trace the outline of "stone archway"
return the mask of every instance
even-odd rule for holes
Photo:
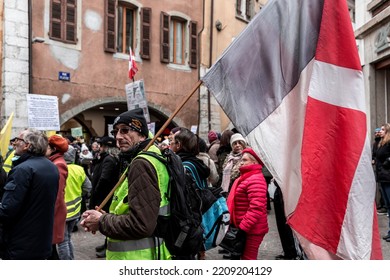
[[[82,103],[63,113],[60,117],[60,122],[61,126],[65,124],[69,121],[73,119],[80,123],[84,130],[92,136],[101,136],[102,133],[97,132],[96,128],[91,120],[85,118],[83,115],[84,112],[96,109],[100,106],[104,106],[108,104],[122,104],[121,108],[123,110],[115,112],[115,115],[119,114],[123,112],[127,109],[127,101],[125,97],[109,97],[102,99],[90,100],[86,102]],[[157,122],[156,127],[157,128],[155,132],[163,125],[172,113],[168,110],[160,105],[149,102],[148,106],[150,114],[155,117],[153,119]],[[169,130],[170,129],[177,126],[183,126],[183,121],[179,118],[175,117],[173,121],[168,125]]]
[[[102,99],[90,100],[86,102],[82,103],[63,113],[60,117],[60,123],[61,125],[75,116],[87,110],[97,106],[99,105],[103,105],[109,103],[125,103],[127,102],[125,97],[109,97]]]

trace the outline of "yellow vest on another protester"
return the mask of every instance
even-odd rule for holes
[[[68,164],[68,176],[66,181],[65,194],[65,200],[67,209],[67,213],[66,220],[72,220],[79,217],[81,209],[82,197],[82,186],[86,178],[85,170],[81,166],[74,164]]]
[[[14,157],[15,151],[14,149],[13,151],[9,153],[5,160],[3,164],[3,168],[6,172],[8,174],[12,167],[12,158]]]

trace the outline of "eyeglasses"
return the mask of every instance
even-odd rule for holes
[[[21,141],[27,143],[24,139],[17,137],[15,137],[14,140],[14,142]]]
[[[123,128],[118,129],[120,130],[116,129],[112,130],[111,133],[113,136],[114,134],[115,138],[118,133],[119,131],[122,134],[128,134],[129,132],[129,131],[133,130],[129,127],[125,127]]]

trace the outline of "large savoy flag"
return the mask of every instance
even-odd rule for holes
[[[258,14],[202,79],[213,94],[233,123],[246,137],[249,143],[260,155],[282,188],[288,222],[296,234],[306,254],[312,259],[382,259],[382,254],[374,205],[375,181],[371,163],[370,146],[367,134],[363,77],[351,24],[345,0],[273,0]]]

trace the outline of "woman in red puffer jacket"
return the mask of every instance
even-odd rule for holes
[[[258,250],[265,235],[268,231],[267,210],[267,186],[262,171],[262,162],[255,152],[251,148],[247,148],[242,151],[242,156],[240,170],[240,177],[236,179],[229,194],[227,203],[231,217],[231,223],[246,233],[246,245],[241,259],[246,260],[257,260]]]

